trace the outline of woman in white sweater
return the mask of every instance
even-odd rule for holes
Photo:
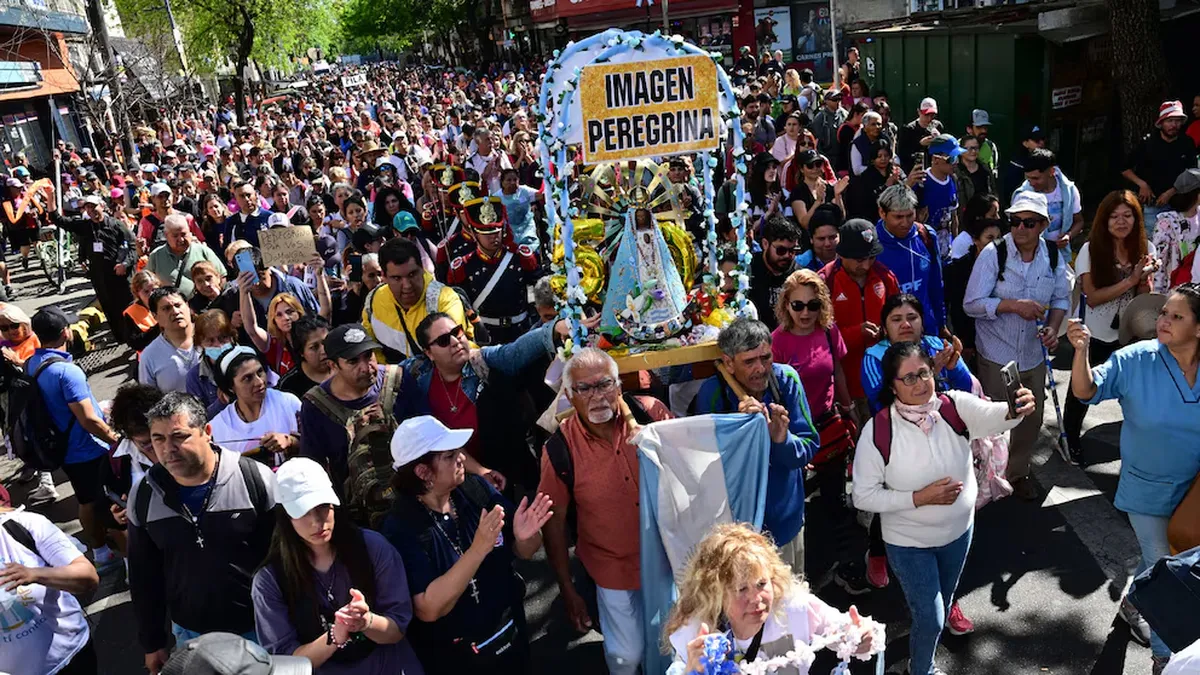
[[[889,347],[882,360],[883,384],[879,398],[885,406],[864,429],[859,439],[853,470],[853,497],[856,508],[880,514],[888,560],[905,593],[913,621],[910,637],[910,672],[914,675],[941,675],[934,663],[934,655],[969,548],[973,527],[976,486],[969,438],[992,436],[1011,429],[1035,410],[1033,394],[1026,388],[1018,389],[1016,401],[1017,415],[1011,419],[1005,402],[989,402],[963,392],[936,393],[933,362],[918,343],[900,342]]]

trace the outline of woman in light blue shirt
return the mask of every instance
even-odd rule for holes
[[[924,352],[934,360],[939,390],[953,389],[968,393],[972,392],[972,374],[952,346],[937,337],[923,334],[923,304],[913,295],[905,293],[889,297],[882,307],[880,321],[885,337],[865,352],[862,367],[862,385],[868,401],[870,413],[874,415],[883,407],[879,400],[879,393],[885,386],[883,379],[882,360],[883,355],[891,344],[899,342],[918,342],[922,345]]]
[[[1074,394],[1087,405],[1115,398],[1120,402],[1124,419],[1120,436],[1121,470],[1114,506],[1127,513],[1142,551],[1139,573],[1170,553],[1167,536],[1168,520],[1200,472],[1200,383],[1196,380],[1200,357],[1200,283],[1185,283],[1172,291],[1156,322],[1157,339],[1138,342],[1118,350],[1104,364],[1089,369],[1088,358],[1090,332],[1084,323],[1072,319],[1067,336],[1075,350],[1071,384]],[[1159,673],[1170,658],[1170,650],[1152,631],[1150,637],[1155,673]],[[1133,625],[1139,619],[1124,600],[1120,615]]]

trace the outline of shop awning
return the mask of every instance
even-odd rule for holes
[[[648,21],[661,25],[662,19],[662,9],[661,0],[656,0],[652,6],[643,0],[641,7],[629,0],[588,0],[575,5],[559,2],[558,14],[561,19],[566,16],[570,31],[602,30],[612,27],[621,27]],[[735,14],[738,10],[736,0],[670,0],[668,7],[668,20],[675,20],[720,14]]]

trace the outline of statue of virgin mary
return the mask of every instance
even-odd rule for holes
[[[658,342],[677,335],[690,325],[684,314],[687,303],[686,292],[666,241],[650,210],[644,207],[645,200],[638,198],[645,188],[635,188],[632,195],[633,207],[627,210],[619,244],[612,260],[608,288],[603,306],[600,328],[601,333],[622,333],[635,342]]]

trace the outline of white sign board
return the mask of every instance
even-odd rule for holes
[[[1080,104],[1082,100],[1082,86],[1071,86],[1052,90],[1052,109],[1059,110]]]
[[[344,76],[341,78],[343,86],[348,87],[365,86],[367,82],[367,76],[364,72],[359,74]]]

